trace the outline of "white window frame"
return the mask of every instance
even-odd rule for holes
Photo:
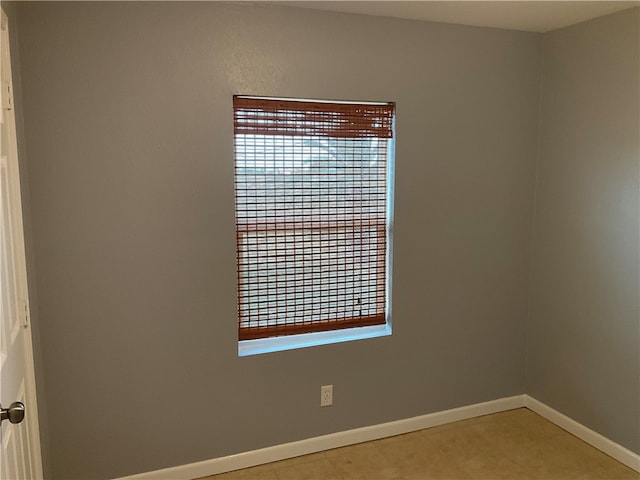
[[[303,348],[345,342],[388,336],[392,335],[392,293],[393,263],[393,241],[395,178],[395,115],[393,121],[393,133],[392,138],[388,139],[387,152],[387,194],[386,217],[386,249],[385,254],[386,265],[385,298],[386,302],[385,309],[386,324],[379,325],[349,328],[320,332],[286,335],[282,336],[248,340],[238,340],[238,355],[241,357]]]

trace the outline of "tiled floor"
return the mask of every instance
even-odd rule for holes
[[[542,480],[601,479],[640,479],[640,474],[630,469],[527,409],[523,408],[431,428],[403,435],[337,449],[210,477],[207,480],[364,480],[497,479],[538,479]]]

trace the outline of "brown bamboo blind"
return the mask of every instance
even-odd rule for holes
[[[392,136],[393,104],[359,104],[267,99],[235,96],[234,101],[235,189],[237,238],[239,339],[244,340],[382,324],[386,322],[387,161],[389,140]]]

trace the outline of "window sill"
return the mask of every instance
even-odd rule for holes
[[[238,356],[247,356],[309,347],[314,346],[387,336],[392,333],[390,324],[380,325],[354,328],[324,332],[294,335],[253,340],[247,340],[239,341],[238,346]]]

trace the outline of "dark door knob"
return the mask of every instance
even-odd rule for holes
[[[10,405],[8,409],[0,408],[0,423],[5,420],[9,420],[10,423],[15,424],[22,422],[24,418],[25,414],[25,405],[21,402],[15,402]]]

